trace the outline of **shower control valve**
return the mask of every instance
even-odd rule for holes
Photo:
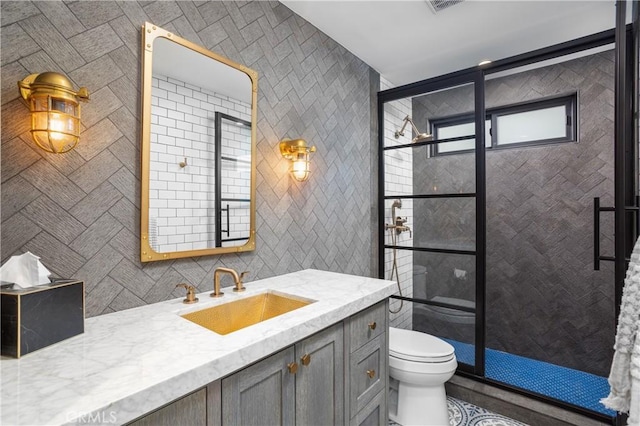
[[[393,225],[393,227],[396,231],[397,235],[403,232],[409,232],[410,237],[412,237],[412,233],[410,227],[404,224],[409,220],[407,218],[403,218],[399,216],[395,218],[395,225]]]
[[[403,219],[402,217],[398,216],[395,220],[396,227],[397,226],[403,226],[405,222],[406,223],[408,219],[406,218]]]

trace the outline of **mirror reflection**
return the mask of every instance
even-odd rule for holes
[[[255,72],[247,69],[148,23],[145,27],[145,87],[143,111],[143,129],[142,242],[142,261],[250,250],[254,248],[254,153],[255,129]]]

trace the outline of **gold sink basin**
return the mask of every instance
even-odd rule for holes
[[[269,292],[241,299],[182,315],[181,316],[186,319],[210,330],[218,334],[225,335],[305,306],[314,301],[280,293]]]

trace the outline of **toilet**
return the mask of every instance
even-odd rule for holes
[[[445,426],[449,424],[446,396],[444,385],[453,375],[457,367],[457,363],[453,346],[434,336],[416,331],[395,328],[391,327],[389,331],[389,366],[391,382],[389,418],[393,421],[402,425],[424,425]]]

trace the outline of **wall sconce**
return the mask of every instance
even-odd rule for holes
[[[294,178],[300,182],[305,181],[308,179],[310,173],[309,164],[309,154],[312,152],[316,152],[316,146],[307,147],[306,141],[303,139],[297,139],[293,140],[285,139],[280,142],[279,146],[282,156],[292,162],[290,171]]]
[[[53,72],[46,72],[38,74],[31,74],[18,83],[20,94],[30,110],[32,122],[31,127],[32,138],[39,147],[50,153],[62,153],[70,151],[77,145],[80,133],[80,101],[87,101],[89,97],[88,89],[81,87],[78,91],[74,91],[72,84],[66,76]]]

